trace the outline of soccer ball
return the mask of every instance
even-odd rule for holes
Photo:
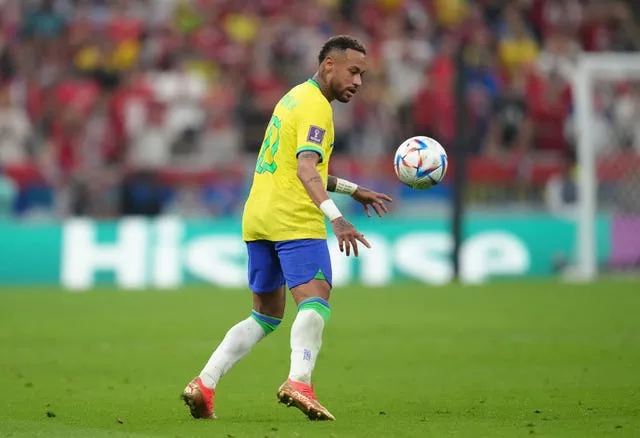
[[[448,160],[446,152],[442,146],[435,140],[429,137],[423,136],[418,136],[407,139],[399,146],[395,154],[394,163],[394,169],[399,180],[408,186],[417,189],[426,189],[434,186],[440,183],[443,179],[446,173],[448,165]]]

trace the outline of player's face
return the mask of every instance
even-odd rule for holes
[[[333,58],[333,62],[331,68],[331,76],[330,83],[333,94],[338,101],[345,103],[349,102],[357,92],[362,83],[362,78],[367,66],[366,63],[366,55],[355,50],[347,49],[346,51],[337,53]]]

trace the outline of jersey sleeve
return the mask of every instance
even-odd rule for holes
[[[312,106],[301,107],[298,116],[296,131],[297,142],[296,147],[296,158],[301,152],[308,151],[312,151],[319,154],[322,162],[325,158],[325,152],[328,148],[329,134],[332,121],[330,113],[323,106]]]

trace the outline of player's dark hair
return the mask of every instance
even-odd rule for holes
[[[348,35],[339,35],[331,37],[327,40],[319,52],[318,59],[320,65],[332,50],[346,51],[347,49],[351,49],[359,52],[366,55],[366,50],[362,44],[355,38]]]

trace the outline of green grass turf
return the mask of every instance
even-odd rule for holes
[[[214,422],[192,420],[178,397],[187,382],[197,374],[229,326],[248,315],[250,298],[246,292],[197,288],[168,292],[118,292],[107,288],[78,295],[45,289],[0,290],[0,436],[56,437],[149,436],[184,437],[494,437],[640,437],[640,284],[636,282],[605,282],[587,286],[541,283],[510,283],[478,287],[453,286],[437,288],[407,286],[382,289],[344,288],[333,293],[333,314],[325,332],[325,343],[314,374],[319,399],[338,417],[335,423],[310,423],[296,410],[275,403],[275,391],[288,372],[289,331],[294,313],[291,304],[281,328],[260,344],[219,383],[216,411],[220,419]]]

